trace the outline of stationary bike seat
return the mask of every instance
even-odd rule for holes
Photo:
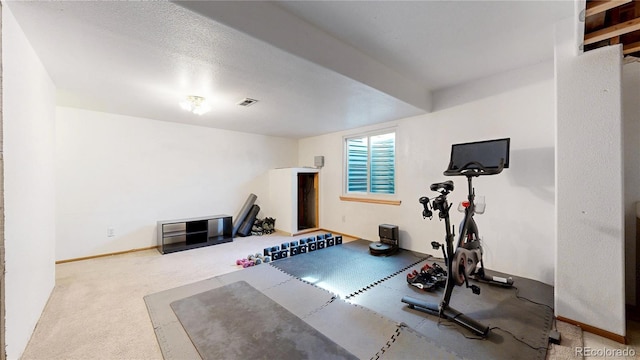
[[[454,189],[454,185],[453,181],[449,180],[448,181],[437,183],[432,184],[429,188],[433,191],[438,191],[441,189],[443,189],[447,191],[453,191]]]

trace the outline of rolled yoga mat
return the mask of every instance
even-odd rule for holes
[[[238,231],[255,202],[257,198],[256,194],[251,193],[248,197],[240,211],[238,215],[234,219],[233,224],[232,237],[235,237]]]
[[[254,224],[256,218],[261,208],[257,205],[253,205],[251,209],[247,215],[245,219],[241,225],[238,231],[238,234],[242,236],[247,236],[251,235],[251,231]]]

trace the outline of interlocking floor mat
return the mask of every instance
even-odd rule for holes
[[[547,351],[547,337],[553,321],[553,288],[539,282],[514,276],[516,288],[503,288],[480,283],[481,295],[474,295],[469,289],[455,287],[451,302],[453,307],[492,329],[485,340],[477,340],[473,334],[455,324],[410,308],[400,300],[406,295],[437,303],[441,300],[442,290],[429,293],[407,285],[406,274],[436,260],[424,260],[424,255],[403,252],[387,257],[376,257],[368,254],[368,242],[364,241],[322,249],[305,256],[301,255],[245,269],[206,280],[146,296],[145,301],[165,359],[199,359],[199,354],[170,304],[237,282],[244,282],[297,318],[310,326],[352,355],[361,359],[403,359],[416,358],[439,359],[544,359]],[[220,313],[215,317],[238,317]],[[235,301],[229,296],[223,296],[227,301]],[[301,267],[296,271],[292,263]],[[290,275],[280,268],[296,274]],[[213,337],[213,341],[226,341]]]
[[[553,288],[540,282],[514,276],[514,288],[505,288],[482,283],[476,283],[481,289],[480,295],[473,294],[471,290],[463,287],[455,287],[451,299],[451,306],[468,316],[492,329],[486,339],[480,340],[474,334],[454,323],[410,308],[400,300],[405,295],[436,304],[440,302],[443,290],[427,292],[408,285],[406,281],[406,274],[415,269],[419,272],[423,262],[382,283],[377,286],[352,297],[348,301],[371,309],[395,321],[406,324],[424,337],[464,358],[475,359],[544,359],[547,351],[548,334],[553,322]]]
[[[255,288],[264,291],[292,280],[290,276],[268,266],[263,268],[254,267],[174,288],[151,294],[143,297],[164,359],[169,360],[200,359],[199,355],[177,317],[170,306],[172,302],[242,280],[248,283]],[[309,309],[303,309],[308,311],[325,303],[331,299],[331,295],[319,289],[311,287],[316,291],[303,296],[313,296],[313,301],[309,301]]]
[[[214,360],[227,358],[300,359],[358,359],[356,357],[296,316],[244,281],[240,281],[204,292],[173,302],[171,306],[202,358]]]
[[[288,311],[299,319],[294,321],[303,321],[327,338],[359,359],[368,359],[391,358],[383,354],[390,353],[402,354],[405,350],[412,354],[410,349],[391,349],[402,343],[413,340],[413,344],[426,354],[443,354],[443,358],[450,359],[457,358],[454,354],[424,338],[417,339],[413,336],[405,336],[402,342],[397,342],[398,334],[406,330],[402,325],[369,309],[340,300],[329,292],[294,278],[270,266],[261,265],[210,279],[149,295],[145,299],[164,359],[199,359],[208,357],[200,355],[170,304],[176,305],[187,299],[192,299],[208,292],[222,289],[230,284],[244,282],[269,299]],[[218,359],[253,358],[250,352],[259,349],[278,346],[278,342],[254,341],[239,354],[228,352],[216,354]],[[261,358],[301,359],[317,357],[328,358],[324,352],[319,351],[311,356],[297,356],[291,353],[277,357],[257,356]],[[208,340],[216,343],[205,346],[219,347],[227,345],[224,339],[213,336]],[[224,321],[238,321],[243,320],[228,313],[220,314],[215,318],[228,318]],[[290,322],[284,318],[277,326],[284,326]],[[208,324],[200,324],[201,328],[207,328]],[[232,301],[229,296],[222,301]],[[256,300],[263,297],[255,295]]]
[[[346,298],[375,285],[411,266],[427,258],[427,255],[400,249],[397,253],[389,256],[374,256],[369,253],[369,241],[363,240],[358,240],[308,253],[298,255],[272,262],[271,265],[290,275],[339,295],[342,298]]]

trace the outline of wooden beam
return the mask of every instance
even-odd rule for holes
[[[606,0],[602,1],[593,1],[587,2],[586,6],[585,17],[588,17],[596,14],[601,13],[613,8],[623,5],[632,1],[633,0]]]
[[[598,42],[602,40],[613,38],[613,37],[628,33],[635,31],[640,30],[640,18],[636,18],[631,20],[602,29],[591,33],[585,34],[584,41],[584,45],[592,44]]]
[[[640,40],[639,42],[635,42],[630,44],[625,44],[623,47],[623,54],[626,55],[640,51]],[[640,250],[640,247],[638,247],[639,248]]]
[[[612,9],[609,12],[611,19],[611,24],[617,24],[621,22],[620,17],[620,7],[615,7],[617,8]],[[611,38],[609,42],[609,45],[613,45],[621,43],[620,42],[620,36],[616,36],[612,38]],[[630,16],[632,17],[628,17],[631,19],[635,18],[635,16]]]

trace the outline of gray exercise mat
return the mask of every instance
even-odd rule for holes
[[[244,281],[241,281],[173,302],[171,306],[203,359],[232,359],[241,358],[256,359],[357,359],[356,357],[321,333]]]
[[[401,302],[402,296],[409,296],[429,302],[440,303],[443,290],[427,292],[408,285],[406,281],[406,274],[414,270],[419,271],[424,262],[376,286],[349,299],[350,302],[369,308],[389,318],[406,324],[420,334],[461,357],[472,359],[545,359],[549,332],[552,326],[553,314],[551,307],[553,300],[553,288],[540,282],[514,276],[515,288],[505,288],[477,282],[481,289],[481,295],[474,295],[469,288],[455,287],[451,299],[451,306],[492,329],[486,339],[480,340],[471,332],[452,322],[409,308],[407,304]],[[536,304],[521,298],[525,298],[545,305]],[[529,345],[516,340],[511,334]]]
[[[199,359],[199,355],[169,303],[240,281],[244,281],[340,346],[358,358],[410,359],[423,354],[422,358],[445,359],[544,359],[547,343],[547,335],[553,321],[551,309],[516,297],[516,290],[481,284],[482,293],[478,296],[461,287],[455,287],[451,305],[469,316],[491,327],[497,326],[510,332],[523,341],[540,349],[532,349],[496,327],[485,340],[474,340],[465,338],[475,336],[459,326],[443,320],[439,323],[437,317],[413,310],[399,300],[406,294],[427,301],[439,302],[443,290],[428,293],[406,284],[406,274],[414,269],[419,270],[426,260],[399,272],[392,273],[350,295],[346,301],[337,298],[330,292],[296,279],[273,266],[260,265],[146,296],[145,299],[164,359]],[[513,276],[520,296],[549,306],[553,306],[553,287],[538,282]],[[346,262],[338,265],[346,275],[356,276],[352,268],[358,264]],[[326,248],[313,254],[320,256]],[[332,282],[326,282],[327,287],[332,287]]]
[[[369,253],[369,240],[358,240],[279,260],[272,262],[271,265],[297,278],[332,292],[344,298],[354,295],[385,280],[403,270],[423,260],[429,256],[401,249],[396,254],[389,256],[374,256]]]
[[[171,360],[200,359],[199,355],[175,314],[169,305],[175,301],[238,281],[244,280],[259,290],[274,288],[296,279],[274,268],[268,266],[264,267],[256,266],[250,268],[166,290],[145,296],[144,299],[164,360]],[[327,292],[324,298],[315,292],[313,297],[325,303],[331,299],[331,295]],[[308,313],[317,304],[309,304],[309,307],[301,311]],[[314,289],[310,285],[308,288]]]
[[[176,316],[169,306],[171,302],[209,290],[224,285],[217,277],[209,279],[159,292],[145,296],[144,299],[164,360],[172,360],[201,359],[197,352]]]
[[[390,342],[388,347],[381,350],[377,355],[380,359],[387,359],[391,360],[400,359],[413,359],[446,360],[460,359],[462,358],[453,352],[443,348],[431,340],[423,336],[411,329],[405,326],[399,326],[396,333]]]

